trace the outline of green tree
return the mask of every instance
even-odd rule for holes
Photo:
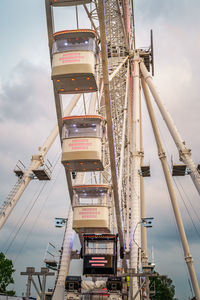
[[[156,277],[152,277],[150,280],[150,284],[151,286],[155,285],[155,295],[152,295],[151,298],[153,300],[176,300],[178,299],[174,298],[175,292],[175,287],[172,283],[172,280],[167,276],[158,274],[158,276]]]
[[[15,292],[13,291],[8,291],[7,288],[8,285],[14,283],[14,281],[12,275],[15,271],[13,267],[13,264],[11,260],[7,259],[3,253],[1,251],[0,254],[0,291],[1,293],[5,293],[9,295],[15,295]]]

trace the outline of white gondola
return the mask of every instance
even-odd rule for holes
[[[57,32],[53,35],[54,39],[53,50],[52,73],[52,78],[54,82],[54,85],[57,91],[62,94],[67,94],[84,93],[97,91],[96,75],[96,71],[98,60],[98,54],[99,52],[97,44],[96,34],[94,30],[88,29],[83,29],[79,30],[69,30]]]
[[[73,205],[74,215],[73,224],[73,228],[76,232],[83,233],[110,233],[110,221],[109,210],[111,206],[111,191],[110,186],[106,185],[82,185],[80,186],[73,186]]]
[[[51,5],[56,7],[56,6],[60,7],[59,6],[63,7],[64,6],[72,6],[77,5],[86,4],[91,2],[91,0],[50,0],[50,3]]]
[[[102,153],[102,140],[104,128],[103,119],[101,116],[95,115],[87,115],[85,116],[72,116],[63,118],[62,144],[62,162],[67,169],[72,172],[102,171],[103,170]]]

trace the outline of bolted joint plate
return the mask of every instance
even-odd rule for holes
[[[193,259],[191,255],[186,256],[184,257],[186,262],[187,263],[192,263],[193,261]]]

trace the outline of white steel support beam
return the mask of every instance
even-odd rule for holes
[[[97,27],[96,27],[91,15],[86,5],[84,3],[83,6],[86,12],[88,17],[90,20],[92,26],[95,31],[98,38],[100,40],[99,32],[98,31]]]
[[[137,272],[138,263],[140,266],[140,261],[138,262],[138,253],[141,248],[141,218],[140,195],[140,177],[139,173],[141,157],[140,148],[140,108],[139,104],[140,98],[140,88],[139,65],[139,54],[135,51],[133,62],[133,118],[132,129],[133,149],[129,149],[132,151],[132,161],[131,166],[132,170],[131,175],[132,195],[131,200],[131,213],[130,236],[130,268],[135,269],[135,272]],[[135,294],[139,287],[137,277],[132,277],[130,281],[131,293],[131,299]],[[135,299],[139,299],[138,295]]]
[[[120,70],[126,62],[128,60],[129,56],[127,56],[122,62],[115,70],[109,77],[109,82],[111,82],[113,78],[117,75]]]
[[[72,229],[73,219],[73,212],[72,207],[70,204],[68,215],[67,227],[64,238],[62,254],[60,265],[60,269],[57,271],[59,272],[57,281],[55,289],[52,298],[52,300],[64,300],[65,298],[65,280],[67,275],[69,271],[70,261],[71,257],[71,253],[73,246],[74,234],[74,230]]]
[[[127,135],[127,143],[128,141],[127,150],[128,153],[127,162],[128,165],[127,170],[128,179],[127,184],[127,234],[126,239],[127,251],[130,251],[130,233],[131,227],[130,229],[131,222],[130,218],[131,210],[131,203],[130,203],[132,195],[132,184],[131,179],[132,165],[131,167],[132,162],[132,158],[133,140],[133,136],[132,132],[133,132],[132,124],[132,120],[133,114],[132,115],[133,109],[133,74],[132,70],[134,66],[130,65],[129,76],[130,77],[129,84],[129,91],[128,110],[128,117],[127,124],[128,122]],[[130,260],[129,262],[129,268],[130,266]]]
[[[127,148],[127,156],[126,163],[127,161],[126,172],[127,178],[126,195],[126,251],[129,252],[130,248],[130,222],[129,218],[130,212],[130,145],[128,141]]]
[[[189,246],[185,232],[180,212],[176,198],[172,183],[171,176],[168,166],[166,156],[161,140],[154,113],[148,89],[144,79],[142,79],[142,85],[147,107],[151,121],[157,145],[159,158],[160,158],[168,189],[171,201],[172,206],[174,213],[181,240],[182,245],[184,253],[185,262],[186,262],[195,294],[197,300],[200,300],[200,294],[199,287],[194,267],[193,260],[192,256],[190,252]]]
[[[50,4],[50,0],[45,0],[46,15],[47,25],[48,35],[49,47],[50,59],[52,65],[52,53],[53,37],[54,29],[53,12],[53,8]]]
[[[158,92],[153,82],[152,77],[148,71],[147,70],[143,62],[141,62],[140,67],[145,80],[152,94],[157,105],[166,124],[176,145],[179,152],[180,158],[187,166],[190,170],[190,175],[197,190],[200,195],[200,175],[196,168],[192,158],[191,151],[191,150],[186,148],[185,144],[180,135],[175,125],[174,124],[172,119],[164,104],[163,104]]]
[[[32,174],[33,174],[32,170],[36,170],[44,164],[44,158],[47,153],[54,142],[58,134],[58,126],[56,125],[46,140],[42,147],[39,147],[39,149],[38,153],[32,156],[31,162],[29,167],[23,176],[18,189],[10,201],[9,205],[4,209],[0,215],[0,229],[1,229],[9,216],[26,188],[33,177]],[[65,111],[65,115],[70,115],[73,109],[77,103],[80,97],[80,94],[76,94],[72,99],[70,103],[67,107]]]
[[[121,196],[122,189],[122,185],[123,173],[124,160],[125,144],[125,136],[127,125],[127,107],[128,103],[129,85],[130,78],[129,75],[129,64],[128,62],[127,71],[128,77],[127,75],[126,90],[125,99],[123,111],[124,111],[123,120],[122,138],[121,146],[120,157],[119,175],[118,187],[119,195]]]
[[[126,32],[126,37],[128,41],[129,46],[130,48],[130,29],[131,31],[130,22],[130,1],[128,0],[123,0],[122,2],[123,6],[124,16]]]
[[[62,120],[63,114],[62,101],[61,96],[56,90],[54,86],[54,93],[55,103],[56,109],[57,119],[59,131],[60,139],[62,136]],[[62,142],[62,139],[61,140]]]
[[[141,236],[142,254],[142,264],[147,264],[148,260],[148,256],[147,239],[147,235],[146,228],[147,227],[143,226],[141,228]],[[144,191],[144,177],[140,175],[140,188],[141,206],[141,218],[145,218],[146,216],[146,207]],[[141,85],[140,88],[140,129],[140,152],[141,154],[140,169],[143,164],[144,158],[143,140],[142,123],[141,102]]]
[[[123,17],[123,13],[121,9],[120,1],[118,0],[116,0],[117,5],[119,14],[120,15],[120,19],[124,35],[125,39],[125,43],[128,51],[130,50],[129,38],[127,28],[126,30],[126,25]]]
[[[147,266],[148,262],[148,256],[147,237],[147,230],[145,226],[141,226],[141,246],[142,250],[141,257],[142,267],[145,266]],[[146,218],[146,205],[145,200],[144,181],[144,177],[140,175],[140,188],[141,208],[141,219],[144,218]],[[140,167],[143,165],[144,157],[143,138],[142,123],[142,118],[141,99],[141,84],[140,87],[140,148],[141,158]],[[149,300],[150,293],[150,289],[149,288],[150,282],[149,277],[146,276],[145,278],[144,289],[147,299]]]
[[[98,10],[99,16],[100,29],[101,43],[102,67],[104,84],[104,92],[106,112],[107,124],[108,137],[109,143],[110,161],[112,178],[112,182],[114,197],[116,216],[118,230],[120,245],[125,251],[124,233],[121,212],[121,205],[118,190],[118,177],[116,163],[115,145],[113,129],[112,120],[112,106],[111,101],[110,90],[108,70],[107,53],[106,36],[105,11],[105,4],[104,0],[98,0],[99,8],[99,12]]]
[[[124,105],[123,110],[123,119],[122,136],[121,145],[120,158],[119,173],[118,190],[120,199],[120,203],[122,203],[123,198],[125,195],[122,194],[124,193],[123,186],[123,180],[125,173],[123,172],[126,172],[127,180],[126,193],[126,201],[129,202],[129,164],[127,161],[125,162],[126,157],[125,156],[126,138],[126,133],[128,125],[127,122],[128,99],[129,94],[130,74],[129,63],[128,61],[127,70],[126,89]],[[122,211],[124,223],[127,225],[123,227],[127,228],[126,229],[125,241],[126,241],[125,247],[127,252],[129,248],[129,203],[126,203],[126,210],[124,207]]]

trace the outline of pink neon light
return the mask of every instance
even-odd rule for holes
[[[97,211],[97,208],[83,208],[82,211]]]
[[[82,219],[87,218],[92,218],[96,219],[97,217],[97,215],[93,215],[87,216],[89,215],[84,215],[83,214]]]
[[[97,215],[97,212],[89,211],[87,212],[79,212],[80,216],[82,214],[86,215],[87,214],[93,214]]]
[[[75,58],[77,57],[73,58],[68,58],[70,59],[66,58],[60,59],[60,61],[67,62],[81,62],[81,58],[77,58],[79,57]]]
[[[59,60],[73,60],[74,59],[79,60],[84,57],[78,56],[71,56],[69,57],[60,57]]]
[[[91,264],[91,266],[105,266],[105,264]]]
[[[65,55],[64,55],[61,57],[65,59],[72,58],[84,58],[84,56],[77,55],[73,54],[67,56]]]
[[[99,261],[97,259],[96,261],[90,260],[89,263],[107,263],[109,261],[105,260]]]
[[[77,149],[87,150],[89,148],[87,147],[72,147],[72,150],[79,150]]]
[[[75,62],[80,62],[80,60],[69,60],[71,61],[67,60],[63,60],[65,61],[62,61],[62,63],[66,63],[70,62],[74,63]]]
[[[81,53],[75,52],[73,53],[64,53],[63,56],[67,56],[76,55],[81,55]]]
[[[104,260],[106,258],[104,257],[92,257],[92,260],[96,260],[96,259],[100,260]]]
[[[60,57],[59,60],[71,60],[75,59],[79,60],[85,58],[82,56],[72,56],[68,57]]]
[[[97,211],[92,211],[94,210],[88,211],[82,211],[81,209],[80,213],[85,214],[90,213],[97,214]]]
[[[67,64],[68,63],[76,63],[74,64],[78,63],[76,64],[80,63],[80,60],[76,59],[72,59],[74,60],[64,60],[60,62]]]
[[[69,144],[69,146],[80,146],[84,145],[88,146],[92,145],[92,143],[88,143],[87,142],[83,143],[77,143]]]
[[[97,213],[97,210],[93,209],[89,210],[91,209],[87,210],[82,209],[81,212],[84,213]]]
[[[72,143],[87,142],[88,142],[88,139],[79,139],[75,140],[72,140]]]

